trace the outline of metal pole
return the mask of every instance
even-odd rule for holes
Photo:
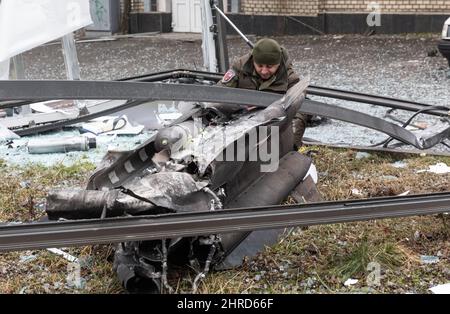
[[[218,62],[219,72],[226,72],[229,68],[229,60],[227,43],[226,38],[226,23],[222,16],[218,14],[217,15],[218,11],[212,10],[210,5],[210,11],[212,11],[213,18],[217,26],[215,39],[216,53]],[[217,4],[221,8],[223,8],[223,0],[217,0]]]
[[[80,80],[80,73],[79,66],[76,49],[74,37],[72,33],[70,33],[62,37],[63,52],[65,64],[67,79],[72,80]]]
[[[254,45],[244,34],[240,31],[228,17],[214,4],[213,7],[221,15],[234,29],[244,40],[249,47],[253,49]]]
[[[12,73],[13,79],[22,80],[26,79],[25,78],[25,73],[22,54],[21,54],[14,56],[12,59],[13,69]],[[23,115],[27,115],[31,114],[31,110],[30,105],[25,105],[21,106],[21,114]]]
[[[3,80],[9,80],[10,74],[10,60],[9,58],[5,60],[0,62],[0,79]],[[12,106],[11,108],[7,107],[9,108],[4,108],[6,113],[6,116],[9,117],[13,116],[14,110]]]
[[[218,72],[217,60],[216,53],[214,45],[214,36],[213,19],[211,10],[209,6],[209,0],[202,0],[201,3],[202,39],[202,49],[204,65],[204,69],[211,72]]]
[[[79,63],[73,33],[70,33],[62,37],[62,41],[63,53],[65,64],[67,79],[70,80],[81,80],[80,74]],[[86,113],[86,102],[81,100],[75,100],[74,102],[77,106],[81,113]]]

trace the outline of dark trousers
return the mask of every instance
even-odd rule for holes
[[[301,147],[303,143],[302,140],[305,130],[307,123],[311,116],[303,113],[297,112],[294,117],[292,121],[293,130],[294,138],[294,144],[296,148],[297,149]]]

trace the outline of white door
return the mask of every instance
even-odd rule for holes
[[[201,17],[200,0],[173,0],[172,11],[172,23],[174,32],[188,32],[201,33]]]
[[[203,32],[202,31],[201,14],[201,6],[200,1],[202,0],[190,0],[190,32],[199,33]]]

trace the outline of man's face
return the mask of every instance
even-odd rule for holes
[[[263,80],[266,80],[273,76],[277,71],[280,65],[280,64],[271,65],[265,64],[258,64],[255,62],[254,61],[254,66],[257,73]]]

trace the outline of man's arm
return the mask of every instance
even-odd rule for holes
[[[227,71],[224,76],[217,84],[218,86],[229,87],[235,88],[238,87],[238,75],[235,69],[232,68]]]
[[[292,65],[289,65],[287,70],[288,80],[288,89],[289,89],[293,86],[300,81],[300,79],[297,73],[293,70]]]

